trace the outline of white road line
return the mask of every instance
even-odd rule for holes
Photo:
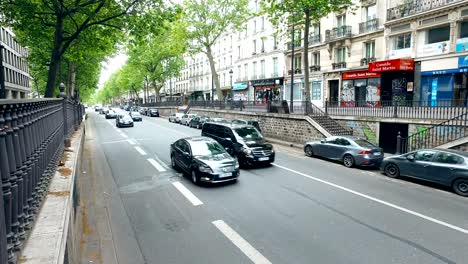
[[[164,172],[167,170],[164,167],[155,160],[151,158],[147,159],[148,161],[149,162],[160,172]]]
[[[122,132],[120,131],[119,133],[122,137],[127,138],[128,138],[128,136]]]
[[[148,154],[143,150],[143,149],[138,146],[135,146],[135,148],[140,154],[144,156]]]
[[[158,157],[156,156],[154,157],[164,168],[169,169],[169,166]]]
[[[255,264],[271,264],[271,262],[259,252],[249,243],[244,239],[234,230],[222,220],[217,220],[212,222],[218,229],[220,231],[236,246]]]
[[[446,227],[453,230],[466,234],[468,234],[468,230],[448,223],[431,217],[391,203],[353,190],[324,180],[302,173],[288,168],[277,164],[271,164],[277,167],[294,173],[302,176],[322,183],[353,194],[364,198],[390,207],[407,213],[421,218],[429,221]]]
[[[203,202],[197,198],[194,194],[181,183],[179,182],[173,182],[174,187],[186,197],[194,206],[198,206],[203,204]]]
[[[116,141],[111,141],[103,142],[100,144],[108,144],[121,143],[127,141],[125,140],[114,140]]]
[[[135,145],[136,144],[135,141],[134,141],[131,139],[127,139],[127,142],[132,145]]]

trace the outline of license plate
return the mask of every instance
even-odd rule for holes
[[[232,172],[228,172],[230,173],[221,173],[219,177],[222,178],[227,177],[231,177],[232,176]]]
[[[269,160],[269,157],[261,157],[257,159],[260,161],[265,161]]]
[[[380,156],[381,154],[381,152],[374,152],[373,154],[376,156]]]

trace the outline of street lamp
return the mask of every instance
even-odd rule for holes
[[[0,99],[5,99],[6,97],[5,77],[4,71],[3,60],[3,53],[4,47],[1,43],[0,45]]]
[[[233,71],[231,68],[229,72],[230,78],[231,93],[231,100],[233,97],[233,82],[232,84]]]

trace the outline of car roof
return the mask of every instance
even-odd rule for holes
[[[459,150],[447,149],[435,148],[434,150],[440,151],[447,152],[459,155],[465,157],[467,157],[468,159],[468,152],[460,151]]]
[[[211,138],[202,136],[193,136],[195,137],[182,138],[185,140],[190,143],[197,142],[215,142],[217,141]]]
[[[358,137],[356,136],[352,136],[345,135],[341,136],[334,136],[328,137],[332,139],[338,138],[342,138],[349,139],[354,141],[355,140],[367,140],[364,138]]]
[[[237,128],[249,127],[253,127],[252,125],[244,124],[238,124],[226,123],[210,122],[207,124],[212,124],[226,127],[234,129]]]

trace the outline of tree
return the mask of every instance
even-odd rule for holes
[[[45,93],[46,97],[53,97],[56,84],[56,78],[59,71],[60,63],[65,53],[75,41],[79,39],[82,34],[94,28],[111,28],[117,30],[123,29],[127,23],[126,19],[127,15],[135,13],[144,13],[144,11],[158,6],[159,1],[127,0],[46,0],[39,1],[34,0],[2,0],[0,3],[0,8],[3,14],[2,19],[17,32],[22,32],[24,36],[28,36],[28,44],[34,45],[34,40],[39,39],[43,40],[48,36],[53,36],[45,46],[41,47],[49,50],[49,65],[47,83]]]
[[[272,19],[273,24],[277,26],[283,21],[289,21],[292,23],[301,23],[304,25],[303,38],[303,50],[304,80],[306,101],[310,102],[309,60],[308,56],[309,36],[309,32],[311,21],[321,21],[319,20],[332,12],[340,11],[352,6],[352,0],[284,0],[280,1],[276,0],[262,0],[262,5],[267,13],[269,14]]]
[[[243,24],[249,18],[251,13],[248,8],[248,0],[186,0],[184,3],[185,13],[183,17],[185,23],[188,27],[189,49],[193,53],[203,52],[207,56],[210,66],[212,76],[216,89],[218,98],[222,99],[222,93],[213,55],[212,47],[221,35],[229,30],[239,30]]]

